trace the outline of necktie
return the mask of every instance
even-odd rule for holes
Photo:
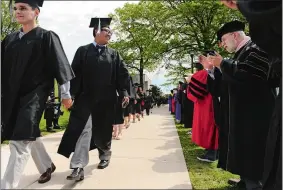
[[[100,51],[101,51],[105,50],[105,46],[99,45],[97,43],[96,48]]]

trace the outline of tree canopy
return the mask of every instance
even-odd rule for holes
[[[244,21],[242,15],[237,11],[229,9],[220,4],[218,0],[203,1],[195,0],[168,0],[164,1],[141,1],[136,4],[127,3],[124,7],[116,9],[114,14],[110,15],[113,19],[114,30],[117,35],[117,41],[111,45],[119,51],[130,69],[135,73],[139,73],[142,82],[144,70],[151,72],[160,67],[165,66],[171,79],[167,82],[171,83],[192,70],[195,66],[190,63],[195,62],[198,55],[205,50],[215,50],[227,56],[227,54],[219,49],[216,34],[217,30],[225,23],[236,19]],[[178,63],[172,64],[172,60]]]
[[[20,29],[20,25],[17,23],[12,19],[12,15],[10,14],[9,5],[9,1],[1,1],[1,34],[1,41],[9,34]]]
[[[140,81],[142,81],[144,70],[151,72],[161,65],[164,56],[169,50],[169,44],[168,39],[174,33],[167,27],[165,27],[166,21],[171,18],[173,12],[168,11],[167,7],[160,1],[141,1],[140,3],[134,4],[127,3],[121,8],[116,9],[114,14],[110,15],[113,19],[114,32],[117,33],[117,41],[110,45],[119,51],[129,68],[140,74]]]

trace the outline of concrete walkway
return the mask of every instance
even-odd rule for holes
[[[51,157],[57,168],[50,181],[44,184],[38,184],[37,181],[39,175],[35,165],[32,159],[30,159],[26,168],[20,184],[20,188],[31,189],[192,189],[188,173],[178,135],[171,115],[169,114],[167,106],[159,108],[154,108],[152,115],[146,117],[139,122],[131,124],[130,128],[124,130],[123,136],[121,140],[113,140],[112,147],[113,155],[109,167],[103,170],[96,169],[99,160],[97,150],[90,151],[90,163],[85,169],[85,180],[81,182],[76,183],[66,180],[66,176],[70,174],[69,163],[71,161],[56,153],[63,133],[61,132],[43,137],[43,141]],[[1,179],[6,168],[10,152],[8,145],[1,148]]]

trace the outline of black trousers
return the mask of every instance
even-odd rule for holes
[[[146,114],[149,115],[150,113],[150,108],[146,108]]]

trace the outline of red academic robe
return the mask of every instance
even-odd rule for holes
[[[207,90],[207,80],[208,74],[206,70],[201,70],[193,75],[187,89],[187,98],[194,102],[193,126],[192,129],[192,141],[196,144],[206,149],[210,149],[217,150],[218,148],[218,128],[216,125],[214,117],[213,99],[211,94]]]
[[[171,110],[172,108],[172,113],[175,113],[176,107],[176,103],[175,98],[176,94],[173,94],[172,99],[172,106]]]

